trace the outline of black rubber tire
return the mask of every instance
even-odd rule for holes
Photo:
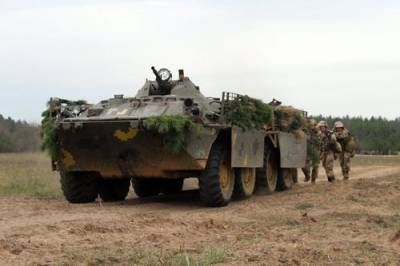
[[[274,149],[269,145],[265,145],[264,152],[264,164],[263,168],[258,168],[256,174],[256,189],[266,189],[267,194],[271,194],[276,190],[277,186],[278,174],[279,166],[278,157],[276,149]],[[270,175],[271,177],[267,179],[267,175]]]
[[[158,195],[161,191],[161,180],[157,178],[147,178],[133,177],[131,181],[132,181],[132,185],[134,189],[136,195],[141,198],[145,197],[149,197]]]
[[[217,142],[213,146],[210,152],[208,159],[206,168],[203,173],[203,174],[199,179],[199,190],[201,199],[207,206],[214,207],[219,207],[226,206],[230,201],[232,197],[234,187],[235,179],[234,171],[230,166],[230,162],[227,149],[223,142]],[[220,180],[220,164],[225,161],[227,166],[227,170],[229,174],[227,190],[225,192],[222,186]]]
[[[100,187],[99,192],[100,198],[104,201],[110,202],[113,201],[124,201],[129,191],[130,183],[130,178],[125,178],[123,179],[102,179],[100,182]]]
[[[65,197],[69,203],[85,203],[94,202],[98,196],[99,188],[99,182],[100,178],[96,173],[88,172],[60,172],[60,178],[61,188]]]
[[[254,168],[238,168],[236,169],[235,170],[235,184],[234,188],[233,197],[236,199],[241,199],[250,197],[254,192],[255,188],[256,180],[256,169]],[[245,177],[249,174],[248,178]]]
[[[278,174],[277,187],[278,190],[281,191],[287,190],[292,188],[293,184],[293,173],[292,169],[286,168],[279,168]]]
[[[162,182],[161,188],[161,192],[166,195],[172,195],[177,194],[181,192],[183,188],[184,179],[182,178],[178,179],[163,179]]]

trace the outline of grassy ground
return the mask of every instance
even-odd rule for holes
[[[352,159],[352,164],[355,166],[369,166],[373,165],[388,166],[396,166],[400,165],[400,156],[392,155],[388,156],[380,155],[370,156],[372,155],[357,155],[356,157]]]
[[[80,262],[84,265],[117,265],[115,264],[132,265],[159,266],[206,266],[227,263],[233,261],[233,253],[226,249],[222,248],[207,247],[203,251],[197,252],[198,254],[194,255],[184,250],[178,250],[172,251],[156,250],[152,251],[146,250],[136,250],[133,248],[129,253],[122,256],[120,254],[126,252],[122,249],[118,250],[110,249],[99,250],[93,253],[93,251],[83,252],[80,250],[75,249],[69,250],[61,261],[57,261],[54,265],[75,265]]]
[[[26,153],[24,154],[0,154],[0,197],[11,196],[21,196],[52,199],[50,198],[60,198],[61,194],[58,175],[56,172],[51,171],[50,160],[46,154],[42,153]]]
[[[156,265],[186,266],[227,265],[400,265],[400,208],[399,203],[400,177],[382,177],[337,182],[333,184],[322,182],[312,185],[295,186],[292,190],[271,195],[258,194],[250,199],[231,203],[228,207],[215,209],[201,207],[198,194],[191,190],[174,197],[160,197],[143,200],[131,198],[123,202],[113,203],[69,204],[62,200],[39,200],[28,198],[5,198],[0,201],[0,265]]]
[[[347,182],[339,181],[335,183],[319,182],[315,185],[301,184],[288,191],[271,195],[259,193],[247,200],[235,201],[225,208],[203,208],[197,191],[186,191],[180,195],[138,199],[131,194],[126,201],[113,203],[69,204],[61,196],[58,174],[51,171],[49,158],[43,154],[0,154],[0,265],[175,265],[179,266],[234,265],[400,265],[400,198],[399,157],[387,156],[358,156],[353,161],[353,179]],[[322,172],[320,178],[325,179]]]

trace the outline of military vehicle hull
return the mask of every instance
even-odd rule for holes
[[[63,171],[92,171],[97,172],[104,178],[121,178],[131,176],[177,178],[191,176],[196,171],[200,171],[205,169],[211,148],[220,133],[221,128],[204,128],[200,131],[191,132],[188,144],[183,151],[174,154],[165,148],[162,137],[158,134],[147,131],[138,127],[132,127],[132,121],[108,122],[93,122],[87,123],[77,123],[69,122],[61,124],[60,137],[62,158],[58,164],[58,170]],[[237,127],[223,129],[229,131],[231,154],[230,158],[232,167],[241,168],[257,168],[263,166],[264,142],[267,135],[272,139],[276,139],[275,148],[279,148],[280,167],[287,168],[297,168],[302,166],[305,160],[304,139],[299,139],[287,132],[245,131]]]
[[[192,132],[188,144],[183,151],[176,154],[170,152],[163,143],[163,139],[159,134],[153,133],[137,127],[132,127],[132,121],[108,122],[98,122],[93,121],[85,123],[75,122],[67,122],[61,123],[60,138],[62,158],[57,166],[60,171],[91,171],[98,172],[104,179],[131,177],[131,176],[146,177],[180,178],[190,176],[196,171],[200,171],[205,169],[209,152],[213,143],[218,135],[220,129],[210,128],[205,128],[198,132]]]

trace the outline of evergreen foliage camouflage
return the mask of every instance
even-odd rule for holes
[[[189,135],[192,130],[198,129],[198,125],[197,125],[191,120],[187,117],[182,115],[175,115],[173,116],[164,116],[150,117],[144,121],[144,127],[148,130],[155,132],[163,136],[163,140],[166,147],[170,151],[175,154],[179,153],[183,149],[187,143]]]
[[[41,132],[42,143],[41,147],[42,151],[47,151],[50,156],[55,159],[58,159],[60,154],[59,139],[56,126],[56,117],[50,103],[48,103],[48,109],[43,112],[42,114],[42,118],[41,125],[42,125]]]
[[[300,133],[299,130],[307,127],[307,121],[300,111],[290,106],[278,106],[274,111],[274,116],[276,125],[283,131],[292,132],[296,134]],[[300,134],[303,135],[305,134]]]
[[[271,125],[273,118],[273,114],[272,107],[268,104],[265,103],[260,100],[256,99],[246,96],[238,96],[237,98],[230,102],[230,105],[226,115],[227,122],[237,126],[243,129],[258,129],[262,128],[266,125]]]
[[[47,151],[50,156],[55,159],[58,159],[60,155],[60,151],[59,134],[58,136],[56,121],[57,123],[57,113],[59,110],[60,104],[65,104],[73,106],[84,105],[88,103],[84,100],[70,101],[61,99],[57,99],[59,100],[55,102],[49,101],[47,104],[47,109],[42,113],[41,130],[41,134],[42,142],[41,147],[42,151]]]

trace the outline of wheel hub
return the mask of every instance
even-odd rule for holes
[[[233,174],[229,165],[226,160],[227,159],[222,159],[220,165],[220,169],[219,173],[220,179],[220,184],[221,188],[225,193],[229,192],[231,185]]]
[[[243,173],[243,184],[246,188],[250,188],[253,185],[254,181],[253,183],[254,178],[252,169],[251,169],[245,168],[247,169],[242,169]]]
[[[225,164],[222,164],[220,170],[220,183],[222,188],[225,189],[229,187],[230,181],[230,177],[229,172]]]
[[[277,177],[277,171],[273,164],[274,163],[268,162],[267,169],[267,173],[266,173],[268,181],[270,184],[274,182],[275,182],[275,181]]]

